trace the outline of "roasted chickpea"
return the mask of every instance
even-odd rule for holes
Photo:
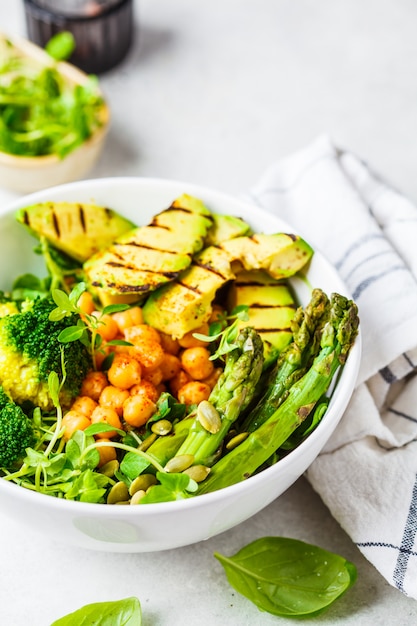
[[[105,386],[109,385],[108,384],[107,378],[104,372],[96,371],[92,371],[87,374],[82,383],[80,395],[89,397],[96,401],[98,401],[100,395]]]
[[[133,386],[130,390],[130,395],[144,394],[154,402],[156,402],[160,394],[158,392],[156,386],[149,381],[144,378],[141,382]]]
[[[105,423],[116,428],[121,429],[122,425],[118,413],[112,408],[108,407],[98,406],[93,412],[91,418],[91,424],[101,423]],[[108,438],[110,439],[114,437],[118,434],[117,431],[106,431],[108,432],[98,433],[94,436],[99,439],[102,438]]]
[[[161,365],[164,359],[165,354],[160,343],[149,339],[139,339],[134,342],[134,346],[132,349],[132,353],[142,366],[148,369],[152,369]]]
[[[214,369],[214,363],[209,359],[210,355],[209,350],[204,347],[199,346],[185,349],[180,358],[183,369],[195,380],[201,380],[205,379],[211,375]]]
[[[101,336],[104,341],[110,341],[114,340],[117,336],[119,332],[118,326],[116,322],[111,315],[103,315],[99,312],[93,312],[93,316],[98,317],[99,321],[97,328],[97,333]]]
[[[171,337],[170,335],[160,332],[161,345],[165,353],[173,354],[177,356],[180,350],[180,346],[178,340]]]
[[[108,407],[114,409],[121,418],[123,409],[123,403],[129,396],[129,391],[126,389],[121,389],[112,385],[107,385],[103,390],[99,398],[99,405],[104,407]]]
[[[69,410],[64,416],[62,420],[63,434],[63,440],[68,441],[73,433],[79,430],[84,430],[91,424],[91,420],[83,414],[75,410]]]
[[[128,424],[137,428],[143,426],[154,413],[156,410],[156,405],[149,397],[144,394],[131,395],[124,403],[123,408],[123,418]]]
[[[162,362],[159,367],[162,373],[162,380],[165,381],[171,380],[181,369],[181,363],[180,359],[176,356],[168,353],[166,353]]]
[[[201,381],[209,385],[211,389],[214,387],[223,371],[222,368],[214,368],[212,374],[206,378]]]
[[[195,404],[199,404],[203,400],[208,400],[210,395],[211,391],[210,387],[206,384],[202,382],[198,381],[192,381],[187,383],[179,389],[178,394],[178,398],[179,402],[188,405]]]
[[[134,306],[124,311],[117,312],[113,314],[113,318],[117,324],[120,332],[124,333],[126,329],[136,325],[143,324],[143,319],[142,310],[139,306]]]
[[[189,332],[181,338],[178,341],[181,347],[186,348],[201,346],[205,347],[208,343],[195,337],[194,334],[197,333],[208,336],[209,332],[209,327],[208,323],[204,323],[204,324],[197,328]]]
[[[101,467],[109,462],[117,459],[117,454],[115,446],[102,446],[100,445],[96,447],[99,453],[100,459],[97,467]],[[98,441],[103,442],[109,443],[112,441],[108,438],[102,437]]]
[[[151,383],[156,387],[158,385],[162,382],[162,371],[160,367],[153,368],[149,369],[145,367],[142,366],[142,380],[146,380]]]
[[[82,312],[90,316],[96,308],[93,298],[90,292],[84,291],[78,300],[78,306]]]
[[[178,397],[178,390],[182,387],[187,383],[191,381],[191,377],[182,369],[172,378],[171,378],[168,384],[171,392],[175,397]]]
[[[107,374],[110,384],[121,389],[128,389],[141,381],[141,366],[137,360],[126,354],[116,354]]]
[[[82,414],[89,418],[91,418],[92,411],[97,407],[97,402],[90,397],[86,396],[78,396],[74,401],[71,407],[71,410]]]
[[[145,341],[155,342],[160,344],[161,340],[160,335],[158,331],[152,327],[146,324],[137,324],[126,329],[124,333],[126,340],[134,344]]]

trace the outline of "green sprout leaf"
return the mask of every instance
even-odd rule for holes
[[[53,36],[47,43],[45,47],[46,52],[51,56],[54,60],[59,61],[65,60],[69,58],[75,49],[75,39],[71,32],[63,31]]]
[[[140,503],[154,503],[180,500],[189,498],[191,494],[197,491],[198,487],[197,483],[187,475],[183,473],[171,473],[157,472],[156,475],[159,483],[150,487],[145,496],[141,499]]]
[[[133,480],[146,470],[149,466],[149,461],[143,457],[129,451],[124,457],[120,465],[120,470],[128,479]]]

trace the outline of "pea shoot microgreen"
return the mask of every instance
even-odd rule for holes
[[[52,38],[45,47],[51,62],[44,65],[35,65],[32,61],[21,55],[12,42],[8,42],[7,51],[0,65],[0,150],[6,153],[29,157],[53,154],[63,158],[90,137],[94,130],[102,125],[101,112],[103,105],[103,98],[98,88],[98,80],[96,76],[89,76],[87,81],[81,85],[70,82],[61,73],[57,62],[69,57],[74,49],[74,37],[68,32],[63,32]]]
[[[130,307],[125,304],[114,304],[104,307],[97,315],[93,315],[83,312],[78,303],[82,293],[86,291],[87,287],[84,282],[79,282],[72,290],[69,294],[60,289],[53,289],[51,293],[53,299],[57,307],[50,312],[49,319],[52,321],[58,321],[73,314],[77,314],[79,318],[76,325],[69,326],[62,331],[57,339],[64,344],[79,340],[89,349],[93,362],[94,368],[96,368],[96,353],[102,345],[102,338],[99,332],[100,326],[105,325],[104,316],[117,312],[124,311]],[[109,345],[131,345],[130,343],[122,340],[113,340],[106,343]]]
[[[195,338],[208,343],[217,342],[217,348],[215,348],[210,357],[210,360],[215,360],[224,356],[236,348],[236,340],[239,334],[240,326],[240,322],[245,322],[249,320],[248,305],[238,305],[232,310],[230,314],[224,313],[220,314],[215,322],[209,325],[209,334],[205,335],[200,333],[192,333]],[[230,325],[230,320],[234,320],[231,324]]]

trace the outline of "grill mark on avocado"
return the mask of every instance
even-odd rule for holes
[[[171,280],[175,279],[178,275],[178,272],[171,272],[157,271],[149,269],[139,268],[136,266],[121,262],[120,263],[115,261],[110,261],[105,263],[106,266],[125,269],[135,271],[139,271],[145,273],[151,274],[157,276],[163,276]]]
[[[27,226],[31,225],[30,224],[29,216],[27,211],[25,211],[22,213],[23,219],[23,223]]]
[[[222,280],[226,281],[227,279],[221,272],[212,266],[207,264],[201,263],[197,262],[199,261],[194,261],[193,264],[194,265],[203,269],[215,275],[220,277]]]
[[[80,204],[78,205],[79,215],[79,219],[82,229],[84,233],[86,232],[86,228],[85,213],[83,206]]]
[[[254,308],[255,309],[270,309],[289,308],[294,309],[296,308],[295,304],[290,303],[286,304],[269,304],[257,303],[255,302],[250,304],[250,309]]]
[[[185,283],[184,283],[179,280],[177,280],[176,283],[177,284],[190,291],[197,294],[201,295],[202,293],[202,291],[196,287],[194,287]]]
[[[148,227],[155,227],[163,229],[169,232],[173,231],[172,230],[172,228],[167,225],[163,225],[158,223],[156,220],[156,218],[154,218],[154,219],[150,224],[149,222]]]
[[[260,333],[274,333],[291,332],[291,328],[286,327],[284,328],[280,327],[274,328],[269,328],[255,327],[255,330]]]
[[[161,248],[157,248],[157,247],[139,243],[134,241],[123,243],[122,244],[118,243],[113,244],[115,247],[120,246],[132,246],[138,248],[149,250],[166,254],[170,254],[174,256],[187,256],[191,258],[193,254],[187,253],[181,253]]]
[[[171,206],[167,208],[164,212],[165,213],[178,211],[181,212],[188,214],[194,214],[194,211],[191,210],[183,207],[171,205]]]
[[[52,221],[53,227],[55,231],[56,235],[56,236],[59,240],[61,236],[59,225],[59,221],[56,213],[53,209],[52,214]]]
[[[114,288],[120,293],[140,293],[150,291],[148,290],[153,286],[149,284],[139,285],[131,285],[121,284],[113,282],[108,282],[105,287]],[[102,287],[101,283],[97,281],[92,281],[92,285],[96,287]]]

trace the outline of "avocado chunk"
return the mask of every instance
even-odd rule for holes
[[[254,234],[250,236],[238,237],[221,243],[220,247],[229,254],[232,261],[241,265],[243,269],[249,270],[256,269],[262,269],[275,279],[285,278],[293,275],[303,268],[313,255],[313,250],[307,242],[297,235],[282,233],[275,234]]]
[[[130,301],[140,299],[164,284],[173,280],[190,265],[193,255],[202,249],[207,232],[212,225],[212,214],[199,199],[185,194],[178,198],[166,209],[156,215],[148,225],[135,228],[118,237],[109,247],[90,258],[84,265],[85,275],[90,286],[106,304],[112,301]]]
[[[219,288],[234,278],[228,254],[214,246],[209,246],[195,256],[191,265],[188,269],[181,273],[177,280],[158,289],[149,296],[142,309],[145,322],[155,328],[176,338],[181,338],[187,333],[201,326],[210,316],[212,309],[212,303]]]
[[[290,342],[292,338],[291,324],[297,306],[290,288],[284,280],[276,280],[262,270],[256,270],[248,271],[244,270],[238,274],[234,282],[230,286],[227,299],[229,313],[235,306],[244,305],[248,307],[248,320],[239,322],[240,326],[251,326],[259,333],[264,343],[264,352],[265,360],[264,367],[268,367],[276,359],[278,355]]]
[[[166,333],[178,338],[200,326],[209,318],[212,310],[212,304],[218,290],[229,281],[233,280],[246,270],[261,269],[275,280],[295,274],[306,264],[313,254],[312,248],[298,236],[279,233],[272,235],[254,235],[234,238],[223,242],[217,246],[210,246],[206,248],[195,257],[191,266],[172,283],[154,292],[143,305],[143,313],[145,322]],[[287,327],[287,315],[289,311],[281,310],[282,319],[277,322],[282,328]],[[263,318],[262,324],[275,328],[272,323]],[[258,318],[262,314],[258,310]]]
[[[135,226],[131,221],[123,217],[110,208],[84,203],[58,202],[46,202],[36,204],[20,209],[16,215],[16,219],[28,228],[29,232],[37,238],[44,237],[53,246],[77,261],[83,262],[102,248],[107,247],[115,238]]]
[[[218,245],[227,240],[237,237],[241,237],[247,235],[251,232],[251,227],[242,218],[228,215],[218,214],[213,214],[213,227],[208,231],[205,243],[206,247],[210,245]]]

